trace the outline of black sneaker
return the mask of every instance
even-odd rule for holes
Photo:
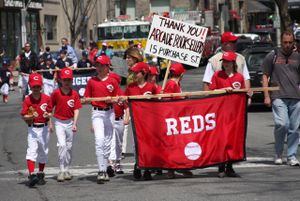
[[[149,170],[145,170],[143,176],[145,181],[146,180],[152,180],[151,172]]]
[[[45,179],[43,178],[45,178],[45,174],[43,172],[39,172],[38,174],[37,172],[37,177],[39,180],[37,184],[40,185],[45,185],[46,183]]]
[[[109,177],[114,177],[115,175],[115,173],[112,167],[113,166],[108,166],[107,169],[107,171],[106,171]]]
[[[36,174],[32,174],[28,176],[29,181],[28,182],[28,186],[31,187],[35,186],[39,181],[39,180]]]
[[[227,168],[225,172],[225,174],[229,177],[240,177],[234,170],[233,168]]]
[[[140,168],[139,170],[136,164],[134,166],[133,177],[136,179],[140,179],[142,176]]]

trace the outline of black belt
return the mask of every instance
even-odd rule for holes
[[[96,107],[92,108],[95,110],[102,111],[107,111],[112,109],[112,106],[108,106],[110,107],[102,108]]]
[[[42,128],[43,127],[48,126],[48,123],[43,123],[45,124],[29,124],[28,127]]]
[[[116,116],[115,121],[118,121],[123,119],[123,117],[117,117]]]

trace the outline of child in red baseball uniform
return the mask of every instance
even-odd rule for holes
[[[245,88],[244,79],[243,75],[237,72],[236,57],[238,56],[233,52],[224,52],[222,56],[222,70],[218,71],[215,72],[212,78],[212,81],[208,88],[211,90],[220,89],[224,89],[229,92],[230,92],[234,89],[240,89]],[[235,173],[231,162],[226,162],[228,163],[219,165],[218,172],[218,176],[222,179],[225,175],[229,177],[238,177],[239,175]]]
[[[29,85],[32,91],[30,95],[25,98],[22,109],[21,114],[24,120],[28,125],[28,145],[26,157],[29,174],[29,180],[28,184],[31,188],[37,183],[42,185],[45,184],[45,180],[44,167],[48,160],[48,144],[50,135],[49,134],[48,122],[49,122],[52,110],[52,106],[50,97],[40,92],[42,88],[43,83],[41,74],[33,73],[29,75]],[[35,163],[36,161],[39,165],[39,172],[34,175]]]
[[[122,147],[123,141],[124,127],[129,124],[129,110],[128,106],[125,102],[121,102],[113,105],[114,110],[115,114],[114,130],[111,147],[111,152],[109,157],[110,165],[116,174],[122,174],[124,173],[122,169],[121,163],[122,155]],[[121,80],[120,76],[114,73],[110,72],[109,77],[113,78],[117,81],[119,85],[121,84]],[[124,93],[120,88],[120,95],[121,95],[125,94]]]
[[[170,67],[170,72],[169,79],[166,84],[164,91],[164,93],[180,93],[182,92],[180,84],[180,82],[183,76],[186,71],[181,63],[172,63]],[[185,176],[191,176],[193,175],[191,171],[187,170],[178,170],[177,172],[181,173]],[[167,175],[169,179],[175,178],[175,171],[173,170],[169,170]],[[169,99],[182,99],[185,97],[173,97],[171,98],[166,98]]]
[[[153,66],[150,66],[149,69],[148,80],[146,81],[152,83],[157,87],[157,91],[160,93],[162,91],[162,87],[158,84],[157,85],[159,73],[157,68]]]
[[[95,138],[95,144],[96,154],[99,170],[97,178],[97,183],[102,184],[106,181],[110,181],[108,173],[107,175],[108,160],[110,153],[111,149],[111,145],[113,134],[113,128],[115,120],[115,114],[113,108],[113,100],[108,98],[106,101],[91,101],[92,109],[92,121]],[[96,58],[95,64],[97,75],[93,77],[88,81],[84,95],[85,98],[100,97],[111,97],[119,95],[120,88],[116,80],[109,76],[110,64],[111,66],[110,60],[106,55],[102,55]]]
[[[74,134],[77,130],[77,123],[79,115],[79,110],[82,106],[80,100],[79,94],[74,90],[72,89],[73,75],[73,71],[68,68],[63,68],[60,73],[61,82],[62,86],[54,91],[51,97],[54,110],[55,130],[56,130],[58,151],[58,155],[60,171],[58,174],[57,179],[58,182],[62,182],[65,180],[71,180],[72,176],[69,171],[69,167],[71,162],[72,156],[72,146]]]
[[[135,95],[145,95],[158,94],[159,92],[156,86],[152,83],[147,82],[147,78],[149,71],[149,67],[146,63],[142,62],[139,62],[135,64],[130,69],[132,73],[133,71],[133,83],[129,84],[126,89],[124,93],[128,96]],[[141,171],[137,166],[135,163],[133,175],[135,179],[140,179],[142,176]],[[151,172],[149,170],[145,170],[143,176],[145,180],[152,180]]]

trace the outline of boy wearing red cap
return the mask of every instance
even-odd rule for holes
[[[147,78],[149,71],[149,65],[143,62],[139,62],[135,64],[134,64],[132,68],[129,69],[133,72],[133,83],[129,84],[126,89],[124,93],[128,96],[135,95],[148,95],[160,93],[159,92],[157,88],[154,84],[147,82]],[[135,179],[139,179],[142,177],[141,170],[137,167],[136,163],[134,166],[134,170],[133,175]],[[149,170],[145,170],[143,176],[145,180],[152,180],[151,172]]]
[[[205,72],[203,78],[203,89],[205,90],[209,90],[209,86],[211,83],[212,76],[213,76],[215,72],[222,69],[222,61],[221,63],[222,56],[224,52],[235,52],[235,44],[238,38],[239,37],[235,36],[232,32],[224,32],[221,37],[222,49],[222,51],[216,54],[210,58],[206,67]],[[237,72],[238,72],[244,76],[245,87],[250,89],[250,77],[246,62],[244,56],[240,54],[236,53],[236,58]]]
[[[22,109],[21,114],[24,120],[28,126],[28,145],[26,157],[29,174],[29,180],[28,184],[31,188],[37,183],[42,185],[45,184],[45,180],[44,167],[48,160],[48,144],[50,135],[49,134],[48,121],[49,123],[52,110],[52,106],[50,97],[40,92],[42,88],[43,83],[41,74],[33,73],[29,75],[29,85],[32,91],[30,95],[25,98]],[[35,162],[38,162],[39,166],[39,172],[36,174],[34,174]]]
[[[218,71],[215,72],[212,78],[212,82],[209,86],[210,91],[211,90],[220,89],[224,89],[229,92],[230,92],[234,89],[240,89],[245,88],[244,78],[243,75],[237,72],[237,68],[236,59],[237,55],[233,52],[224,52],[221,59],[222,63],[222,70]],[[227,162],[227,163],[219,165],[218,172],[218,176],[222,179],[225,175],[229,177],[238,177],[238,174],[236,174],[232,166],[232,162]]]
[[[115,116],[113,108],[113,101],[108,98],[106,101],[92,101],[91,104],[93,108],[92,111],[92,121],[95,138],[95,144],[96,154],[99,170],[97,178],[97,183],[102,184],[106,181],[110,181],[108,173],[107,175],[108,160],[110,153],[112,137],[113,137],[113,127],[115,119]],[[119,94],[120,89],[118,84],[115,79],[109,77],[109,71],[111,63],[109,57],[102,55],[97,57],[95,63],[97,75],[93,77],[88,81],[84,95],[85,98],[102,97],[109,97],[120,95]]]
[[[71,180],[72,176],[69,171],[69,167],[71,162],[72,156],[72,145],[74,132],[78,131],[77,130],[77,123],[79,114],[79,110],[82,106],[81,105],[80,98],[77,92],[72,89],[73,76],[73,72],[70,68],[65,68],[60,71],[61,87],[57,89],[53,92],[51,97],[54,110],[55,127],[57,138],[58,154],[58,158],[60,170],[57,177],[57,182],[62,182],[65,180]]]
[[[180,84],[180,82],[183,76],[186,71],[181,63],[173,63],[170,67],[170,78],[166,84],[164,91],[164,93],[180,93],[182,92]],[[179,170],[177,171],[181,173],[185,176],[192,176],[193,174],[191,171],[187,170]],[[173,170],[169,170],[168,173],[168,178],[173,179],[171,178],[175,178],[175,171]],[[170,99],[181,99],[184,97],[174,97]]]

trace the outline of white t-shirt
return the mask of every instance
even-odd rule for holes
[[[214,58],[212,57],[209,61],[206,67],[203,79],[203,82],[210,83],[214,73],[217,70],[221,70],[221,66],[216,66],[218,67],[213,68],[212,64],[211,59],[218,61],[223,57],[220,56],[224,53],[219,53],[213,57],[216,57]],[[240,63],[244,66],[241,66],[238,68],[242,69],[240,73],[243,75],[245,80],[250,80],[250,77],[246,62],[245,61],[243,57],[243,56],[238,54],[238,58],[243,61],[236,62],[238,66]],[[221,62],[216,62],[216,65],[221,65]]]

